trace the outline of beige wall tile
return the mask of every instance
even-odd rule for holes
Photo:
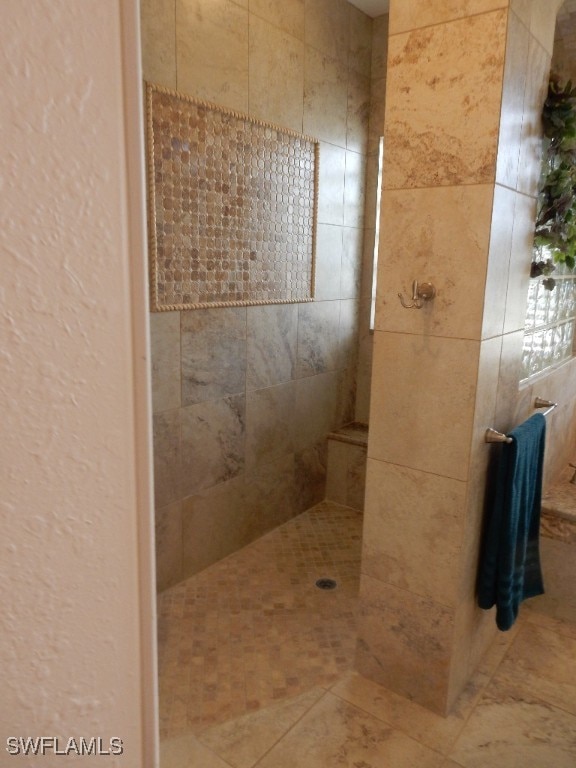
[[[265,533],[282,524],[297,514],[310,506],[303,508],[299,506],[300,497],[299,490],[299,483],[302,479],[298,474],[298,460],[294,454],[288,454],[259,465],[247,474],[246,480],[247,520],[247,529],[250,540],[254,540]],[[321,483],[324,489],[325,476],[323,472]]]
[[[464,2],[456,0],[443,0],[439,2],[431,3],[426,0],[409,0],[409,2],[400,2],[396,1],[391,2],[390,23],[390,35],[432,25],[445,23],[470,16],[508,7],[509,0],[465,0]]]
[[[545,594],[530,601],[530,605],[536,610],[553,617],[576,623],[576,598],[573,587],[574,579],[576,572],[576,548],[570,544],[546,537],[542,537],[541,544],[541,560],[543,576],[545,580]]]
[[[361,580],[360,596],[362,607],[357,650],[356,669],[364,676],[442,715],[447,711],[447,685],[453,627],[452,611],[440,604],[384,583],[363,574]]]
[[[182,503],[182,532],[183,574],[187,577],[204,569],[213,563],[246,545],[250,540],[247,531],[248,514],[244,478],[233,478],[213,488],[188,497]]]
[[[247,353],[246,386],[248,391],[262,388],[292,380],[295,375],[298,317],[298,304],[277,305],[249,307],[247,313]]]
[[[344,0],[306,0],[305,7],[305,43],[334,58],[339,58],[342,63],[347,63],[350,37],[350,5]]]
[[[179,407],[181,402],[180,361],[180,312],[162,312],[150,314],[151,353],[152,367],[152,387],[153,409],[154,413]]]
[[[459,596],[460,559],[463,542],[466,486],[463,482],[370,459],[368,463],[366,503],[362,565],[363,572],[379,580],[421,596],[436,600],[446,605],[455,605]]]
[[[341,275],[343,251],[343,237],[344,227],[326,224],[318,224],[317,229],[316,244],[315,293],[315,299],[319,301],[340,298]]]
[[[372,38],[373,22],[371,18],[354,6],[351,5],[349,9],[350,17],[350,40],[349,65],[352,70],[368,78],[370,77],[372,52]]]
[[[249,34],[249,107],[251,116],[279,125],[301,133],[303,129],[304,48],[304,44],[294,37],[251,14]]]
[[[502,334],[506,309],[507,277],[509,271],[512,247],[512,228],[511,224],[514,220],[516,194],[511,190],[496,184],[494,192],[488,263],[484,289],[484,303],[482,325],[482,337],[486,338]]]
[[[359,228],[345,227],[343,230],[343,243],[341,277],[340,288],[340,298],[345,299],[356,298],[360,297],[362,273],[363,240],[364,230]]]
[[[512,189],[517,189],[522,135],[522,121],[518,117],[523,113],[526,83],[528,72],[526,65],[529,53],[530,37],[528,29],[520,22],[515,14],[510,14],[507,37],[506,61],[505,65],[496,174],[496,182]]]
[[[344,223],[346,226],[359,227],[363,227],[364,221],[365,184],[366,176],[366,157],[358,153],[346,150],[345,167],[344,215]]]
[[[263,19],[302,41],[304,40],[304,28],[305,6],[304,0],[250,0],[249,7],[250,13]],[[249,0],[245,0],[247,6]]]
[[[551,57],[554,45],[554,36],[557,12],[564,0],[550,0],[550,2],[544,4],[538,0],[532,0],[530,8],[531,17],[530,20],[530,32],[536,39]]]
[[[155,516],[156,572],[157,591],[161,591],[181,580],[182,576],[182,522],[181,501],[170,504],[156,509]]]
[[[176,89],[176,23],[175,0],[141,0],[141,30],[142,64],[143,76],[145,80],[171,89]]]
[[[374,336],[373,386],[371,396],[371,422],[368,457],[461,480],[467,480],[469,455],[462,447],[470,444],[472,431],[479,350],[479,342],[456,339],[427,337],[377,331]]]
[[[534,234],[534,225],[536,213],[536,199],[517,193],[514,214],[511,257],[508,279],[506,309],[504,327],[504,333],[511,333],[524,327],[526,314],[530,267]]]
[[[493,187],[489,185],[400,190],[385,190],[382,198],[376,329],[474,339],[480,338],[493,196]],[[437,296],[420,310],[408,310],[402,307],[397,295],[401,291],[408,301],[412,294],[412,281],[431,281],[436,286]]]
[[[547,92],[550,67],[550,57],[533,37],[529,37],[528,70],[530,74],[526,81],[526,86],[523,110],[522,133],[518,181],[518,190],[532,196],[537,196],[541,167],[541,113]]]
[[[339,334],[339,360],[338,367],[343,369],[356,366],[359,328],[359,301],[355,299],[348,299],[340,301]]]
[[[346,137],[346,145],[348,149],[358,152],[367,152],[370,109],[370,79],[358,73],[351,71],[348,76],[348,105]]]
[[[384,128],[387,78],[383,77],[378,79],[372,79],[371,82],[370,110],[368,144],[367,148],[370,155],[378,155],[380,139],[384,134]]]
[[[373,20],[372,54],[371,57],[371,79],[380,79],[386,77],[387,67],[388,36],[389,26],[389,14],[383,14]]]
[[[319,183],[318,206],[318,222],[329,224],[344,224],[344,189],[346,150],[328,143],[321,142],[319,157]]]
[[[321,301],[312,303],[300,304],[298,310],[298,337],[296,374],[298,378],[314,375],[342,367],[339,352],[339,331],[340,301]]]
[[[348,96],[347,85],[348,73],[346,64],[307,45],[305,53],[304,84],[304,133],[342,147],[346,147],[346,129]]]
[[[249,472],[256,466],[274,460],[294,451],[294,420],[293,416],[295,407],[296,387],[295,381],[247,393],[246,408],[246,468]]]
[[[177,68],[177,90],[244,113],[248,112],[248,12],[230,0],[176,0]]]
[[[385,184],[391,188],[432,186],[471,183],[489,183],[493,181],[498,136],[506,35],[507,12],[503,10],[391,37],[389,47],[386,141],[386,161]]]
[[[162,768],[194,768],[200,764],[203,768],[227,768],[227,764],[209,749],[202,745],[194,735],[188,735],[161,741],[160,756]]]
[[[313,446],[321,441],[325,442],[326,434],[337,426],[335,417],[338,403],[338,377],[335,371],[311,376],[297,380],[295,424],[295,432],[296,450],[302,450]]]
[[[154,468],[154,479],[155,501],[157,507],[162,507],[180,498],[180,490],[179,479],[181,456],[180,413],[178,408],[170,411],[166,411],[153,415]]]
[[[245,422],[245,395],[239,395],[197,404],[181,409],[181,424],[182,454],[181,483],[182,495],[187,496],[204,489],[212,487],[241,474],[244,469]]]

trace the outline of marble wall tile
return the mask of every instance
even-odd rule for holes
[[[326,499],[360,510],[364,510],[364,502],[366,474],[366,447],[355,445],[336,440],[328,439],[326,494]]]
[[[411,768],[417,765],[421,768],[440,768],[444,758],[438,753],[427,748],[365,712],[342,700],[328,692],[278,743],[258,764],[262,768],[290,768],[295,765],[317,768],[328,766],[361,766],[365,768],[375,768],[386,765],[392,765],[396,768]]]
[[[158,593],[181,580],[182,576],[182,517],[181,502],[177,501],[166,506],[157,508],[155,513],[156,571],[156,584]]]
[[[350,5],[344,0],[305,0],[305,39],[307,44],[328,55],[346,62],[347,60],[350,41]]]
[[[294,448],[294,414],[296,402],[296,382],[289,382],[275,386],[250,392],[246,395],[246,467],[248,471],[259,465],[293,452]]]
[[[302,450],[325,440],[328,432],[340,425],[336,424],[336,416],[338,404],[338,393],[339,379],[337,372],[334,371],[300,379],[296,383],[295,446],[296,450]]]
[[[316,238],[315,292],[315,300],[320,301],[340,298],[341,276],[343,253],[343,227],[329,224],[318,224]]]
[[[361,293],[362,268],[363,250],[364,230],[359,228],[345,227],[343,230],[343,240],[342,263],[339,298],[346,299],[359,298]]]
[[[372,458],[460,480],[467,480],[469,459],[468,452],[472,431],[479,350],[479,343],[457,339],[426,337],[377,331],[374,336],[373,380],[379,384],[371,389],[371,425],[368,455]]]
[[[530,75],[526,80],[526,86],[523,109],[522,132],[518,181],[518,190],[533,197],[537,196],[541,169],[542,143],[541,111],[547,94],[550,66],[550,57],[532,36],[529,41],[528,64]]]
[[[339,342],[340,368],[355,367],[358,353],[359,315],[359,301],[355,299],[349,299],[340,301]]]
[[[335,419],[333,428],[338,428],[353,421],[355,417],[356,387],[356,354],[353,360],[349,360],[349,366],[336,372],[337,374],[337,381],[338,393]]]
[[[246,376],[246,356],[247,312],[245,307],[229,307],[186,311],[181,314],[182,350],[182,404],[186,406],[244,392]]]
[[[493,427],[501,431],[507,432],[523,420],[530,411],[533,400],[531,388],[526,388],[519,392],[519,385],[522,369],[522,348],[524,331],[520,330],[503,336],[498,384],[496,410]]]
[[[359,627],[356,661],[356,669],[364,676],[442,715],[446,715],[448,670],[450,661],[453,626],[453,612],[446,607],[430,600],[381,582],[363,574],[361,580],[360,595],[362,610]]]
[[[183,575],[187,577],[202,570],[210,565],[244,546],[251,541],[247,528],[249,515],[244,476],[231,479],[214,487],[188,497],[182,503],[182,543]]]
[[[482,533],[488,506],[491,501],[490,491],[493,487],[493,464],[497,452],[485,443],[485,431],[490,427],[497,428],[496,415],[497,396],[502,342],[501,336],[482,342],[480,352],[474,421],[470,453],[470,468],[467,489],[467,500],[465,512],[465,531],[463,539],[463,554],[458,576],[459,588],[459,600],[474,600]]]
[[[150,313],[151,356],[152,366],[152,392],[153,412],[158,412],[178,408],[181,402],[180,359],[180,312]]]
[[[357,393],[355,407],[354,419],[361,422],[368,423],[370,411],[370,389],[372,373],[372,352],[373,346],[371,333],[368,332],[360,334],[357,370]]]
[[[439,187],[426,189],[384,190],[382,202],[382,228],[380,234],[376,328],[399,332],[425,334],[468,339],[480,339],[494,188],[487,184],[460,187]],[[418,311],[409,311],[402,307],[397,295],[400,291],[410,300],[413,279],[432,282],[436,286],[437,296]]]
[[[284,31],[300,40],[304,40],[304,30],[305,4],[304,0],[261,0],[250,0],[249,7],[251,13],[278,27]]]
[[[368,145],[368,136],[370,112],[370,98],[371,84],[369,78],[352,71],[348,75],[348,93],[347,114],[346,145],[348,149],[357,152],[366,152]]]
[[[251,15],[249,26],[249,108],[251,116],[282,126],[301,133],[303,129],[304,45],[300,40],[255,16]],[[282,88],[277,86],[282,82]]]
[[[321,142],[319,156],[319,183],[317,219],[318,223],[344,225],[344,189],[346,150],[328,143]]]
[[[473,183],[491,183],[494,179],[499,124],[506,35],[507,10],[502,10],[390,37],[389,44],[387,119],[385,138],[387,153],[385,183],[388,188],[434,186]],[[433,72],[429,62],[434,62]]]
[[[350,27],[350,38],[349,65],[352,70],[365,77],[369,78],[371,73],[372,43],[372,38],[373,22],[371,18],[353,5],[349,9],[350,17],[349,21]]]
[[[305,54],[304,81],[304,109],[303,130],[306,134],[342,147],[346,146],[346,128],[348,93],[348,73],[346,63],[341,61],[311,47],[307,46]]]
[[[369,155],[378,155],[380,139],[384,134],[387,78],[371,79],[370,112],[368,142],[367,148]]]
[[[443,0],[439,2],[431,3],[426,0],[411,0],[407,3],[395,3],[390,14],[390,35],[432,25],[438,25],[478,14],[483,14],[498,9],[503,9],[508,7],[509,0],[467,0],[463,2],[455,0]]]
[[[466,487],[464,482],[369,459],[367,476],[366,511],[364,526],[363,572],[381,581],[449,606],[455,605],[459,596],[460,559],[463,542]]]
[[[536,200],[525,195],[517,194],[515,207],[512,237],[512,245],[509,271],[507,285],[507,295],[504,325],[504,333],[510,333],[524,328],[527,308],[527,301],[534,234],[534,225],[536,214]]]
[[[180,469],[181,453],[180,416],[179,408],[170,411],[166,411],[153,415],[154,470],[154,479],[155,501],[157,507],[162,507],[180,498],[179,475]]]
[[[340,314],[340,301],[322,301],[302,304],[298,308],[298,335],[296,375],[300,378],[326,372],[338,368],[341,361],[339,350],[340,344],[339,322]]]
[[[389,32],[389,14],[384,14],[373,19],[372,53],[371,51],[371,78],[374,79],[386,78],[387,66],[388,36]]]
[[[246,479],[246,494],[248,515],[247,522],[247,531],[251,541],[265,533],[282,524],[303,510],[299,506],[299,491],[297,474],[297,461],[294,454],[288,454],[260,464],[248,473]]]
[[[327,465],[327,449],[325,436],[319,442],[296,452],[295,457],[295,472],[296,514],[304,511],[324,500],[325,492]]]
[[[554,37],[557,13],[564,0],[550,0],[550,2],[543,4],[537,0],[533,0],[530,4],[530,32],[549,55],[552,56],[554,45]]]
[[[523,113],[527,73],[526,63],[529,55],[530,36],[528,29],[523,25],[515,14],[510,14],[507,35],[507,46],[504,76],[496,174],[496,182],[513,189],[517,189],[522,133],[522,121],[520,117]]]
[[[143,78],[148,81],[172,89],[176,89],[176,49],[175,45],[176,31],[175,4],[174,0],[141,0],[140,6],[142,59]]]
[[[516,194],[511,190],[497,184],[494,188],[494,194],[490,236],[489,252],[484,292],[484,303],[482,323],[482,338],[487,338],[502,334],[506,309],[507,277],[509,271],[512,248],[512,229],[511,224],[514,220],[514,215],[516,200]]]
[[[177,89],[182,92],[243,113],[248,112],[248,59],[249,55],[248,36],[248,11],[230,0],[176,0]]]
[[[247,314],[247,352],[246,385],[247,390],[260,389],[291,380],[295,374],[298,321],[298,304],[249,307]]]
[[[188,496],[237,476],[244,471],[245,416],[245,396],[238,395],[185,407],[181,411],[182,449],[182,464],[181,487],[183,496]]]
[[[356,152],[347,151],[345,162],[344,225],[360,228],[364,226],[364,212],[366,169],[366,160],[365,156]]]

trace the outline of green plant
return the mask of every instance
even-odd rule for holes
[[[547,97],[542,111],[542,122],[545,139],[534,243],[535,249],[540,257],[544,253],[550,254],[555,262],[564,263],[572,269],[576,264],[576,90],[570,81],[562,87],[557,77],[553,75],[550,79]]]

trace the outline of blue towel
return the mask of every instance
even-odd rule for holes
[[[496,604],[496,622],[499,629],[505,631],[511,628],[517,616],[520,602],[544,592],[539,553],[539,536],[543,464],[546,427],[545,417],[541,414],[535,414],[511,432],[512,443],[503,444],[499,460],[494,503],[486,527],[478,581],[478,605],[486,610]]]

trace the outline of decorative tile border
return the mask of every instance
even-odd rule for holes
[[[147,82],[147,120],[149,196],[151,304],[153,311],[181,310],[194,308],[304,302],[313,300],[319,144],[316,140],[189,97]]]

